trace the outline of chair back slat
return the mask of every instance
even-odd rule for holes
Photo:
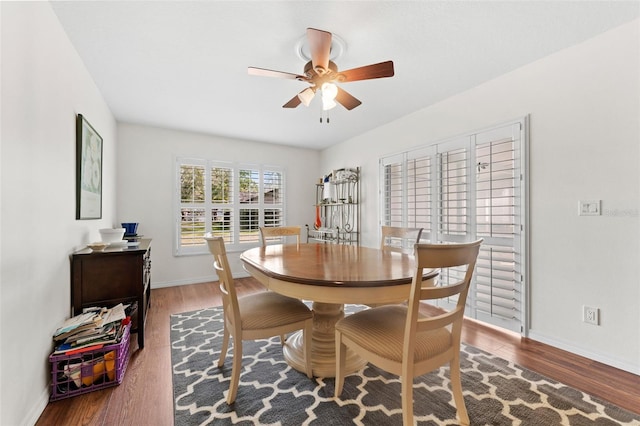
[[[436,316],[426,318],[417,320],[416,333],[428,331],[450,326],[452,324],[459,319],[463,317],[464,313],[464,309],[456,308]]]
[[[449,243],[437,244],[417,244],[413,247],[415,251],[428,252],[420,256],[416,252],[417,266],[421,268],[449,268],[459,266],[469,265],[472,261],[475,266],[475,261],[480,246],[477,246],[478,250],[473,249],[475,243],[447,244]]]
[[[382,235],[380,245],[380,249],[384,251],[411,253],[414,244],[419,243],[423,229],[424,228],[410,228],[404,227],[382,226],[381,231]]]
[[[295,237],[298,247],[300,243],[300,238],[301,226],[279,226],[277,227],[260,227],[260,232],[262,247],[266,246],[268,241],[278,240],[284,242],[286,239],[286,237]]]
[[[453,296],[463,291],[466,285],[466,281],[459,281],[459,282],[441,287],[422,287],[420,290],[420,300],[430,300],[441,299]]]

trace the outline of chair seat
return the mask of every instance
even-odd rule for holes
[[[242,323],[242,330],[255,330],[271,328],[312,318],[313,313],[303,302],[298,299],[287,297],[271,291],[267,291],[238,298],[238,302]]]
[[[347,337],[366,350],[376,353],[384,358],[397,362],[402,362],[404,333],[408,308],[403,305],[387,305],[358,312],[344,318],[337,322],[336,327]],[[433,357],[451,348],[451,333],[446,329],[442,328],[436,330],[418,333],[416,335],[414,361],[418,362]]]

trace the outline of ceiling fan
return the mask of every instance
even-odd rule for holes
[[[390,77],[394,75],[393,61],[387,61],[338,72],[338,66],[330,59],[332,40],[332,33],[312,28],[308,28],[306,33],[311,59],[304,67],[303,75],[254,67],[248,67],[248,73],[251,75],[289,79],[307,82],[311,85],[303,90],[282,106],[285,108],[294,108],[301,104],[308,106],[318,90],[322,92],[323,110],[327,110],[336,106],[336,101],[350,111],[362,102],[335,84],[370,79]]]

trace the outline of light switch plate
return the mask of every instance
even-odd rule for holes
[[[580,200],[579,203],[579,216],[594,216],[601,215],[601,200]]]

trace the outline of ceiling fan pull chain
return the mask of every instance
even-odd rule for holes
[[[326,113],[326,119],[325,121],[328,125],[330,122],[330,118],[327,111],[323,110],[321,110],[320,123],[324,122],[323,121],[323,116],[324,118]]]

